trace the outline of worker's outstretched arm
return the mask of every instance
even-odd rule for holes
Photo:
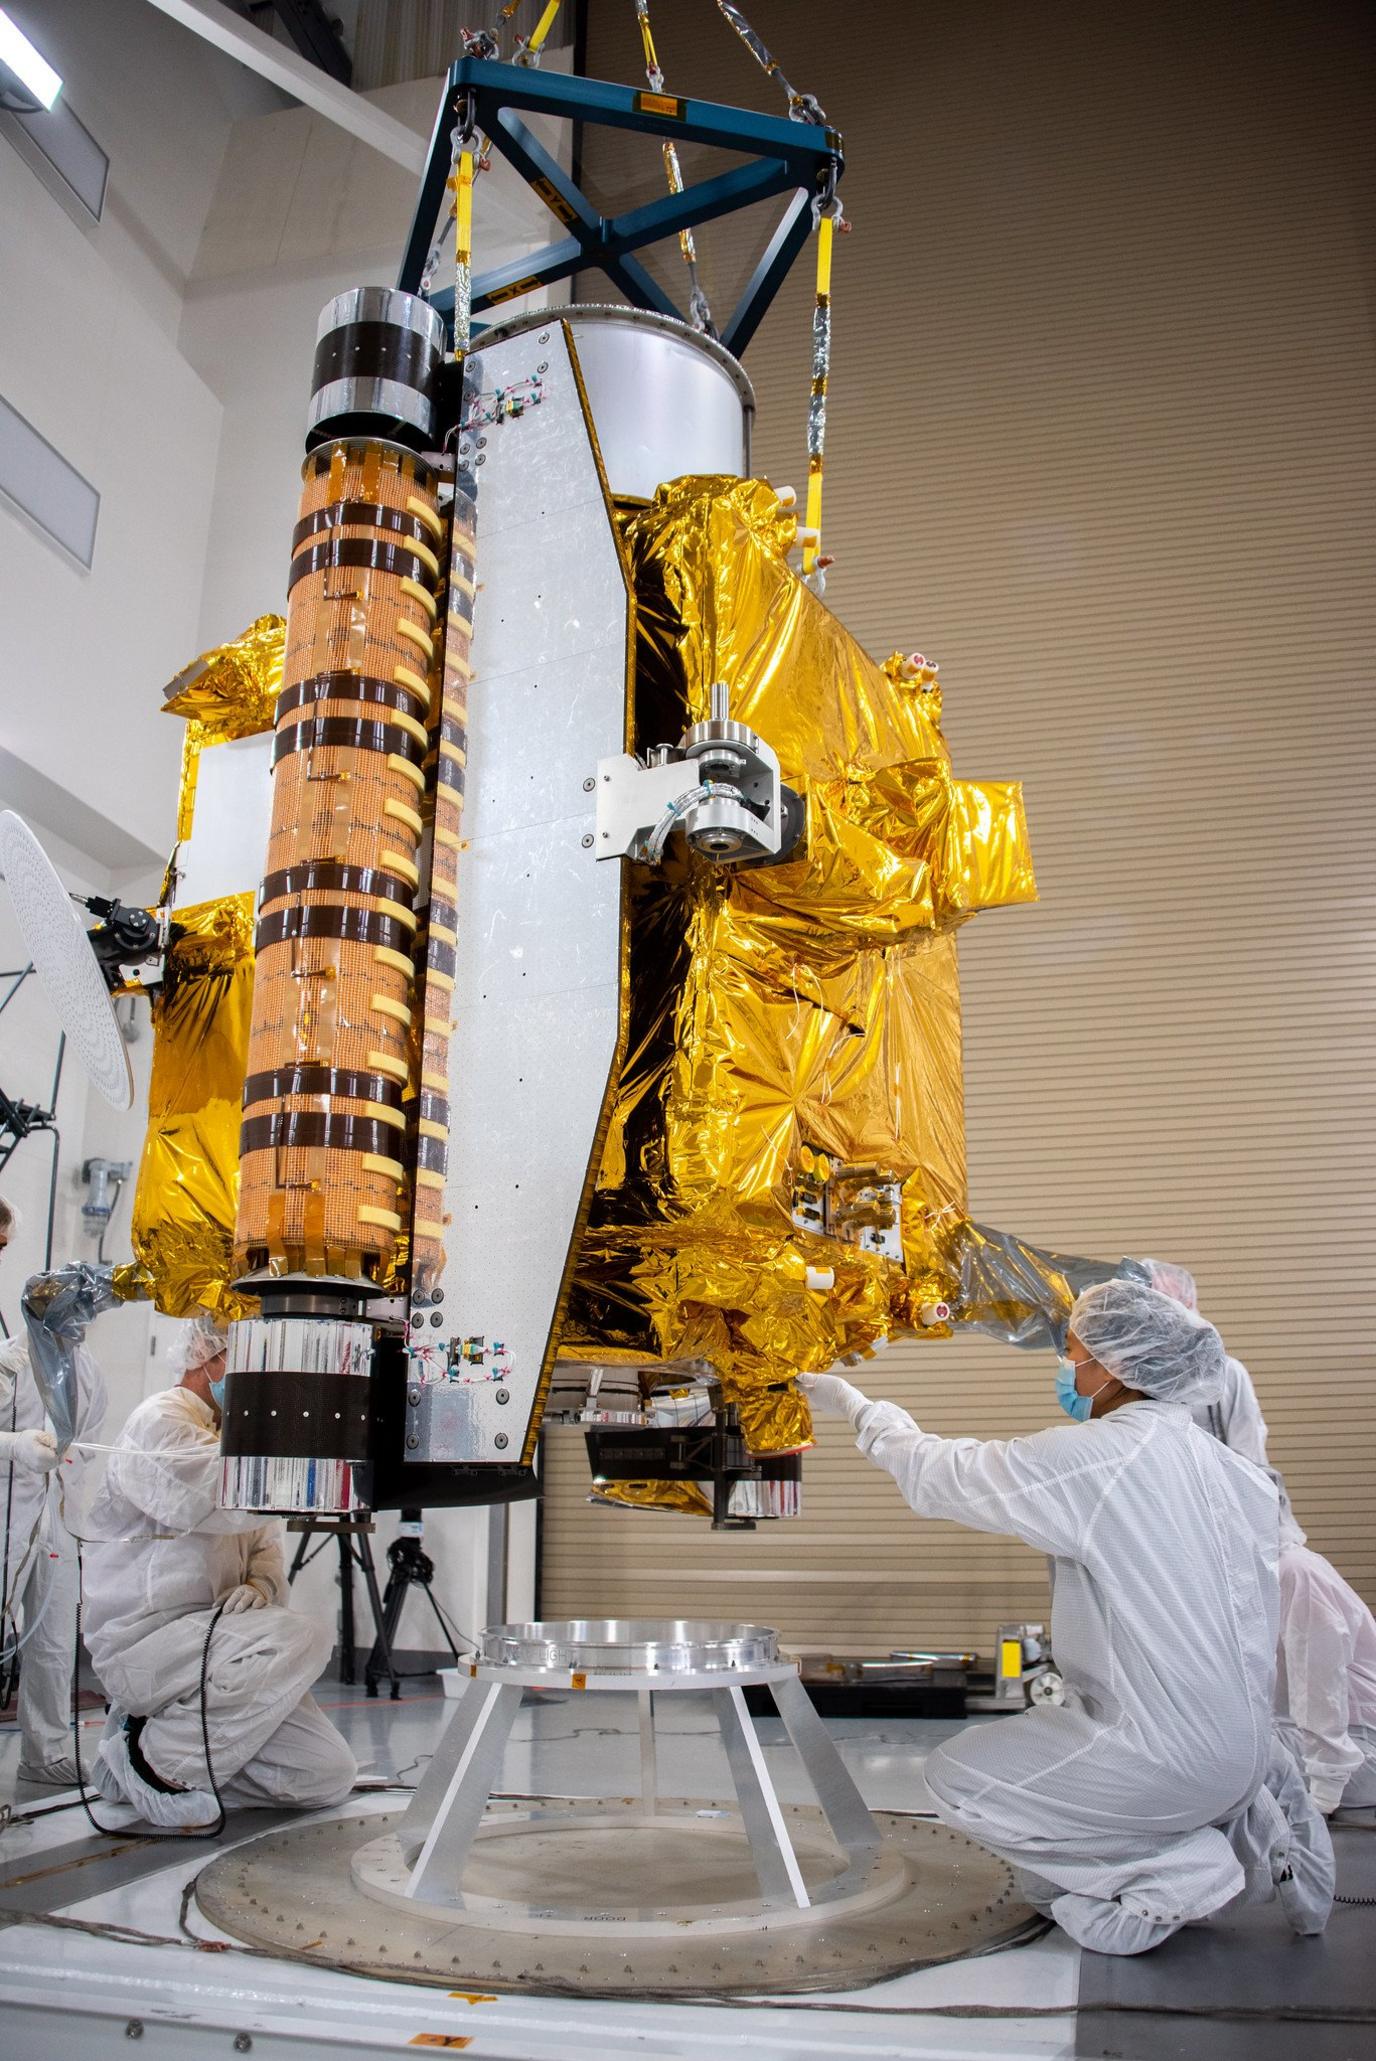
[[[1009,1441],[948,1439],[923,1431],[906,1411],[893,1403],[872,1401],[848,1382],[826,1375],[799,1377],[799,1383],[816,1411],[847,1417],[866,1456],[892,1474],[909,1505],[921,1516],[954,1520],[977,1530],[1014,1536],[1050,1555],[1078,1559],[1090,1519],[1110,1482],[1124,1464],[1121,1447],[1102,1450],[1091,1426],[1067,1425]]]

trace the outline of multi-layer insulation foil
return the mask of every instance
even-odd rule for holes
[[[698,1358],[713,1363],[757,1453],[797,1447],[810,1436],[806,1405],[788,1385],[795,1371],[824,1369],[900,1328],[939,1324],[961,1287],[951,1236],[966,1210],[956,929],[978,910],[1036,899],[1019,785],[955,779],[931,671],[875,664],[787,565],[796,526],[765,482],[693,477],[670,484],[624,522],[638,602],[637,737],[650,744],[707,715],[712,682],[729,683],[732,715],[769,740],[807,809],[806,839],[788,863],[727,871],[690,857],[635,878],[630,923],[630,1041],[561,1345],[563,1358],[644,1365]]]
[[[253,983],[253,879],[244,879],[244,891],[189,905],[175,903],[175,926],[152,1004],[153,1052],[147,1127],[132,1208],[132,1262],[115,1270],[115,1291],[125,1299],[148,1296],[164,1314],[184,1316],[204,1307],[231,1318],[253,1307],[233,1291],[233,1230],[237,1208],[240,1107],[247,1063]],[[281,616],[264,615],[236,639],[201,654],[169,684],[163,709],[186,720],[177,819],[179,844],[193,836],[200,769],[205,753],[270,730],[281,682],[285,624]],[[178,863],[174,856],[163,898],[174,900]]]
[[[353,441],[326,445],[308,457],[291,563],[283,688],[277,704],[271,833],[255,938],[257,969],[242,1135],[237,1257],[244,1268],[393,1282],[402,1258],[415,1079],[414,954],[431,735],[441,523],[435,473],[425,462],[393,445]]]
[[[192,833],[200,755],[203,748],[259,734],[272,728],[276,702],[281,685],[286,626],[283,617],[271,613],[258,618],[237,639],[204,652],[168,684],[163,711],[186,718],[176,832],[180,841]]]
[[[206,1307],[228,1320],[253,1307],[233,1292],[232,1241],[237,1200],[240,1106],[253,994],[253,894],[245,894],[176,911],[181,934],[167,950],[163,981],[152,1002],[153,1046],[148,1118],[132,1213],[133,1263],[115,1270],[116,1290],[124,1299],[147,1294],[163,1314],[186,1316]]]

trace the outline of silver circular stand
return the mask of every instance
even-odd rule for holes
[[[196,1885],[201,1908],[231,1932],[270,1945],[305,1930],[321,1960],[417,1979],[587,1993],[779,1990],[850,1986],[1002,1943],[1031,1921],[1006,1865],[945,1826],[868,1810],[773,1632],[760,1626],[669,1621],[574,1621],[489,1630],[456,1711],[404,1815],[315,1823],[274,1833],[212,1864]],[[641,1769],[638,1796],[495,1798],[505,1745],[527,1688],[636,1698]],[[705,1700],[718,1725],[735,1796],[728,1801],[662,1793],[660,1773],[682,1735],[657,1735],[664,1697]],[[815,1803],[782,1802],[746,1703],[747,1689],[768,1691]]]
[[[881,1866],[879,1831],[798,1679],[797,1663],[779,1658],[775,1632],[759,1626],[681,1621],[602,1620],[497,1627],[486,1632],[464,1696],[397,1832],[360,1851],[354,1861],[354,1880],[364,1892],[437,1912],[460,1910],[487,1923],[587,1921],[584,1913],[498,1897],[475,1898],[462,1882],[512,1726],[527,1688],[635,1696],[639,1720],[642,1826],[657,1834],[660,1814],[655,1699],[689,1693],[707,1698],[720,1731],[756,1878],[756,1911],[802,1911],[857,1895],[872,1896]],[[815,1795],[821,1817],[844,1861],[824,1882],[809,1884],[746,1703],[747,1688],[768,1688]],[[599,1913],[597,1923],[665,1923],[637,1910]],[[669,1884],[664,1909],[678,1909]]]

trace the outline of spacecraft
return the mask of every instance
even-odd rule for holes
[[[826,607],[819,531],[842,139],[805,95],[780,119],[663,94],[601,84],[499,62],[478,37],[450,74],[397,287],[358,286],[323,310],[309,383],[298,520],[283,546],[287,608],[187,667],[164,701],[186,723],[176,845],[155,910],[103,905],[80,976],[72,974],[71,910],[15,827],[6,850],[41,966],[84,1020],[87,1057],[127,1094],[127,1063],[92,994],[120,984],[152,993],[155,1037],[147,1135],[118,1293],[231,1320],[222,1491],[225,1505],[308,1517],[529,1497],[542,1420],[583,1425],[595,1495],[608,1502],[699,1511],[720,1527],[795,1514],[811,1427],[794,1375],[865,1357],[896,1336],[980,1323],[1021,1344],[1048,1343],[1078,1286],[1112,1267],[1057,1258],[969,1220],[964,1166],[956,932],[975,913],[1036,898],[1018,783],[958,779],[942,731],[939,671],[918,652],[876,662]],[[818,247],[805,505],[751,472],[754,393],[741,356],[788,267],[811,238]],[[602,217],[528,125],[539,115],[602,121],[654,135],[675,165],[664,201]],[[471,205],[484,148],[503,150],[569,232],[519,269],[474,274]],[[691,225],[773,194],[786,197],[780,227],[719,335],[702,296]],[[626,304],[577,303],[501,317],[504,303],[597,265]],[[686,319],[635,252],[668,235],[684,239],[693,293]],[[677,151],[702,144],[749,154],[745,169],[684,184]]]
[[[541,72],[476,34],[449,74],[398,283],[341,292],[321,314],[308,394],[297,521],[283,544],[286,605],[179,673],[163,703],[185,725],[175,846],[156,908],[90,903],[87,928],[22,822],[0,816],[0,859],[32,957],[97,1085],[124,1108],[134,1092],[111,992],[152,997],[153,1065],[128,1264],[38,1284],[43,1377],[60,1396],[63,1342],[116,1294],[229,1322],[221,1502],[344,1528],[373,1512],[532,1497],[542,1423],[582,1427],[595,1499],[746,1527],[798,1513],[811,1424],[794,1376],[864,1359],[893,1338],[977,1325],[1023,1347],[1058,1341],[1076,1290],[1116,1268],[1045,1252],[968,1216],[956,933],[980,911],[1036,899],[1019,785],[957,777],[942,730],[939,669],[919,652],[869,655],[825,604],[820,524],[843,140],[724,0],[720,11],[789,98],[786,119],[667,94],[642,0],[648,91]],[[876,1670],[887,1686],[969,1669],[970,1654],[825,1660],[805,1687],[769,1627],[668,1621],[486,1627],[455,1716],[405,1814],[288,1829],[225,1856],[197,1884],[199,1904],[239,1938],[280,1945],[282,1864],[320,1931],[302,1957],[433,1981],[678,1991],[835,1987],[1020,1934],[1027,1914],[1006,1867],[947,1828],[867,1810],[813,1706]],[[493,1804],[504,1744],[528,1688],[635,1697],[640,1799]],[[752,470],[753,391],[742,357],[780,282],[809,243],[817,252],[803,503]],[[611,124],[659,143],[668,195],[607,217],[535,131],[551,117]],[[545,251],[483,274],[472,265],[474,184],[493,150],[531,182],[563,232]],[[696,226],[774,196],[784,209],[739,302],[717,327],[697,269]],[[675,1750],[655,1719],[687,1692],[716,1714],[736,1804],[664,1796]],[[752,1717],[771,1701],[816,1805],[781,1804]],[[507,304],[596,268],[621,298],[512,311]],[[999,1634],[1012,1703],[1046,1659],[1017,1625]],[[686,316],[638,252],[676,237],[690,286]]]

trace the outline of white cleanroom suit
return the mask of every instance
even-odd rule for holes
[[[1241,1362],[1228,1356],[1218,1394],[1208,1403],[1192,1405],[1191,1416],[1198,1426],[1258,1466],[1268,1467],[1267,1447],[1268,1431],[1249,1372]],[[1197,1286],[1192,1272],[1179,1264],[1146,1259],[1140,1263],[1148,1270],[1152,1285],[1193,1312],[1198,1310]]]
[[[14,1337],[0,1347],[0,1513],[5,1519],[5,1615],[7,1643],[17,1618],[21,1643],[18,1714],[21,1733],[20,1780],[61,1787],[76,1783],[71,1741],[71,1710],[77,1610],[76,1547],[61,1513],[79,1499],[86,1462],[79,1448],[64,1457],[57,1486],[24,1463],[22,1443],[41,1439],[56,1454],[25,1340]],[[99,1429],[106,1411],[106,1387],[97,1362],[83,1346],[74,1349],[76,1438],[92,1438]],[[12,1457],[6,1450],[12,1434],[20,1449]]]
[[[1241,1897],[1281,1896],[1296,1930],[1321,1930],[1332,1898],[1332,1849],[1294,1763],[1272,1733],[1277,1621],[1278,1494],[1268,1477],[1195,1428],[1185,1403],[1191,1388],[1218,1385],[1224,1352],[1213,1329],[1145,1285],[1116,1279],[1084,1292],[1071,1314],[1070,1337],[1094,1355],[1110,1386],[1161,1387],[1181,1400],[1135,1400],[1095,1419],[1008,1441],[949,1440],[925,1432],[895,1404],[869,1401],[832,1376],[801,1382],[813,1401],[848,1415],[863,1453],[891,1473],[916,1513],[1017,1537],[1054,1559],[1052,1641],[1067,1700],[962,1732],[929,1756],[924,1774],[941,1818],[1018,1867],[1024,1891],[1083,1946],[1114,1953],[1140,1952]]]
[[[1225,1363],[1222,1388],[1216,1401],[1191,1411],[1193,1421],[1202,1429],[1234,1451],[1260,1467],[1268,1467],[1267,1452],[1268,1431],[1251,1378],[1245,1365],[1229,1356]]]
[[[92,1506],[85,1557],[85,1635],[92,1662],[107,1695],[122,1713],[147,1720],[140,1734],[141,1755],[162,1780],[199,1793],[209,1787],[200,1717],[202,1658],[212,1613],[221,1600],[233,1598],[211,1636],[206,1687],[207,1723],[213,1776],[226,1805],[329,1806],[348,1795],[357,1771],[351,1750],[308,1692],[332,1650],[328,1632],[287,1604],[282,1522],[217,1507],[221,1465],[215,1411],[189,1388],[177,1387],[149,1398],[133,1412],[108,1459],[104,1482]]]
[[[1275,1707],[1286,1742],[1302,1765],[1311,1795],[1326,1816],[1341,1804],[1376,1804],[1376,1619],[1328,1561],[1307,1549],[1306,1536],[1293,1516],[1281,1477],[1268,1463],[1266,1425],[1250,1378],[1242,1364],[1229,1357],[1219,1399],[1192,1412],[1195,1423],[1271,1474],[1281,1494],[1279,1575],[1281,1623]],[[1192,1310],[1198,1307],[1194,1276],[1179,1264],[1145,1260],[1154,1285]]]
[[[1303,1767],[1312,1797],[1325,1816],[1337,1808],[1376,1804],[1376,1617],[1327,1560],[1307,1547],[1304,1532],[1292,1521],[1282,1523],[1280,1569],[1281,1622],[1276,1705]]]

